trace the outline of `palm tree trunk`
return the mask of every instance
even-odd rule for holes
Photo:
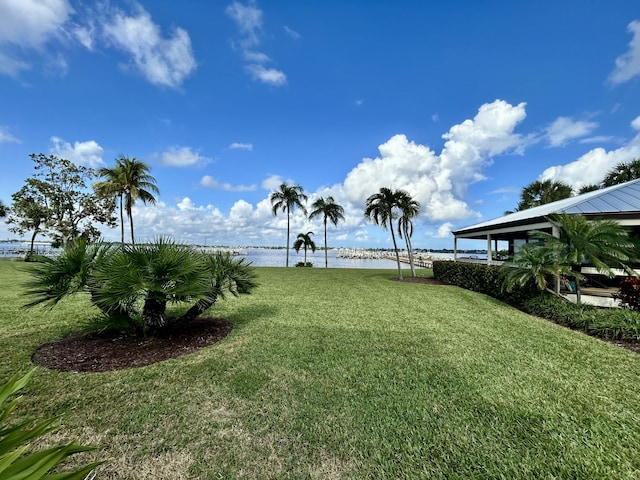
[[[132,245],[135,245],[134,234],[134,228],[132,214],[131,208],[130,206],[127,210],[127,212],[129,219],[130,223],[130,227],[131,241]]]
[[[29,254],[28,255],[29,257],[33,256],[34,250],[34,246],[36,235],[37,237],[38,230],[39,229],[35,228],[31,239],[30,246]]]
[[[581,303],[581,291],[579,281],[577,277],[574,277],[576,286],[576,303],[579,304]]]
[[[328,268],[328,256],[327,237],[327,218],[325,214],[324,221],[324,237],[325,257],[325,268]]]
[[[121,244],[124,245],[124,225],[123,204],[123,196],[122,191],[119,195],[120,218],[121,226]]]
[[[286,266],[288,269],[289,263],[289,258],[290,230],[290,216],[289,209],[287,206],[287,233],[286,254]]]
[[[400,260],[399,253],[393,229],[393,225],[391,225],[390,232],[391,230],[392,239],[397,262],[398,272],[398,278],[399,280],[403,280],[403,278]]]
[[[410,265],[412,277],[416,277],[416,275],[413,255],[411,242],[410,237],[408,233],[408,229],[406,227],[404,228],[405,232],[405,239],[407,247],[408,254]]]
[[[165,314],[166,310],[166,300],[163,300],[147,297],[144,302],[142,314],[143,323],[145,327],[151,327],[154,331],[163,328],[166,324],[166,318]]]

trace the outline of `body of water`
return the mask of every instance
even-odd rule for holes
[[[382,258],[345,258],[338,256],[345,250],[331,249],[328,253],[328,260],[329,268],[396,269],[396,261]],[[286,251],[282,249],[258,248],[241,248],[231,249],[239,253],[255,266],[278,267],[285,267]],[[24,255],[29,251],[29,242],[0,242],[0,258],[16,258]],[[325,267],[324,251],[318,250],[314,253],[308,251],[307,256],[307,262],[311,262],[316,269]],[[289,258],[289,264],[292,268],[299,262],[304,262],[304,251],[296,252],[290,249]],[[35,248],[37,254],[50,255],[57,253],[47,244],[37,244]],[[452,259],[454,254],[446,253],[434,253],[430,255],[435,259]],[[362,253],[362,257],[367,257],[371,252],[364,250],[349,250],[353,253]],[[482,255],[472,255],[478,258],[487,258]],[[464,253],[458,256],[469,256]],[[402,268],[408,268],[407,264]],[[423,253],[416,256],[422,255],[427,256]]]

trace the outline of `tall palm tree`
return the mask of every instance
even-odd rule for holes
[[[397,190],[395,194],[397,198],[397,206],[401,212],[401,216],[398,220],[398,233],[400,238],[404,238],[406,243],[412,277],[416,276],[415,270],[411,237],[413,233],[413,224],[412,219],[418,215],[420,207],[420,203],[412,198],[410,194],[403,190]]]
[[[132,206],[138,199],[145,203],[156,204],[156,199],[154,194],[159,194],[159,190],[156,184],[155,178],[149,174],[150,167],[143,162],[139,161],[134,157],[130,158],[122,155],[117,161],[117,168],[120,172],[123,189],[125,208],[130,223],[131,243],[135,245],[134,234],[134,227],[132,213]]]
[[[396,210],[398,206],[398,199],[396,193],[386,187],[381,187],[379,192],[368,197],[366,201],[365,216],[368,220],[372,221],[377,225],[382,225],[385,230],[388,226],[391,233],[398,269],[398,279],[403,280],[399,254],[395,237],[394,230],[393,220],[398,217]]]
[[[270,198],[269,196],[272,206],[272,213],[275,216],[279,210],[287,213],[287,234],[286,257],[286,268],[289,264],[290,228],[290,215],[291,211],[298,207],[302,210],[305,215],[307,214],[306,209],[302,202],[308,199],[307,195],[303,193],[303,188],[298,185],[290,185],[283,183],[279,186],[279,190],[271,193]]]
[[[302,233],[298,234],[296,241],[294,243],[293,248],[299,253],[300,248],[304,248],[304,263],[306,267],[307,261],[307,250],[310,248],[315,254],[316,248],[316,243],[311,239],[311,235],[315,234],[311,231],[306,233]]]
[[[607,173],[603,181],[603,186],[606,187],[622,183],[640,178],[640,157],[627,163],[619,163]]]
[[[630,274],[634,275],[631,265],[638,258],[638,244],[636,239],[631,238],[628,231],[616,222],[612,220],[588,220],[582,215],[572,215],[563,213],[550,215],[549,219],[553,225],[557,227],[560,234],[559,238],[544,232],[536,232],[535,236],[544,240],[550,246],[558,245],[562,248],[566,263],[572,267],[573,275],[576,279],[576,288],[577,302],[580,303],[580,286],[578,281],[581,276],[581,266],[585,263],[592,264],[600,273],[610,277],[614,276],[613,268],[622,268]]]
[[[119,162],[117,158],[117,164],[112,168],[102,167],[97,172],[99,178],[103,178],[105,180],[94,183],[94,189],[99,196],[110,198],[116,197],[118,200],[120,217],[121,237],[121,244],[124,244],[124,205],[123,198],[125,194],[125,184],[122,173],[122,169]]]
[[[310,220],[316,217],[323,216],[324,234],[325,264],[325,268],[328,268],[328,256],[327,252],[328,248],[327,241],[327,221],[330,221],[336,227],[339,221],[340,220],[344,220],[344,208],[339,204],[337,204],[332,196],[328,196],[326,200],[322,197],[318,198],[312,205],[312,210],[309,216]]]
[[[535,181],[523,188],[520,195],[521,199],[516,209],[520,211],[570,197],[572,196],[572,186],[559,181],[553,181],[548,179],[543,181]]]

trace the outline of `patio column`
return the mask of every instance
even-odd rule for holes
[[[492,259],[492,249],[491,238],[491,234],[487,234],[487,265],[491,265]]]
[[[555,281],[554,290],[557,296],[560,294],[560,276],[556,274]],[[560,238],[560,233],[558,227],[554,225],[552,225],[552,235],[556,238]]]
[[[454,262],[457,262],[457,238],[458,237],[454,236],[454,259],[453,257]]]

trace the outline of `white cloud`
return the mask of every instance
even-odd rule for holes
[[[257,189],[257,185],[251,185],[247,186],[243,185],[237,185],[235,186],[228,183],[222,183],[218,182],[215,178],[208,175],[204,175],[200,181],[201,185],[208,188],[221,190],[226,191],[240,192],[253,191]]]
[[[436,234],[433,236],[436,238],[447,238],[451,237],[451,230],[453,226],[454,225],[450,222],[446,222],[439,227]]]
[[[296,31],[292,29],[285,25],[284,28],[285,31],[292,39],[297,40],[302,36]]]
[[[104,151],[102,147],[97,142],[93,140],[82,142],[77,141],[72,144],[58,137],[54,136],[50,138],[52,145],[48,151],[58,157],[67,159],[78,165],[85,165],[94,168],[99,168],[105,164],[102,158]]]
[[[10,133],[7,127],[0,126],[0,143],[20,143],[22,142]]]
[[[584,121],[575,121],[568,117],[558,117],[554,122],[547,127],[546,132],[547,138],[550,146],[555,147],[561,146],[572,140],[589,135],[594,130],[599,126],[596,122]]]
[[[439,156],[428,147],[408,140],[405,135],[395,135],[379,147],[380,156],[374,159],[366,158],[348,174],[341,189],[343,198],[362,209],[368,196],[376,192],[381,187],[407,190],[421,205],[421,218],[429,222],[448,220],[459,220],[478,216],[462,198],[469,184],[484,179],[482,172],[492,161],[492,157],[510,151],[523,151],[528,139],[514,133],[514,129],[526,116],[524,103],[513,106],[499,99],[492,103],[482,105],[475,117],[452,127],[443,137],[447,140]]]
[[[253,149],[253,144],[249,143],[242,143],[234,142],[227,148],[234,150],[243,150],[252,151]]]
[[[272,175],[267,178],[263,180],[261,185],[263,189],[270,191],[274,191],[278,189],[281,184],[285,182],[281,176],[277,175]]]
[[[237,1],[235,1],[226,7],[225,13],[235,22],[243,38],[241,42],[242,46],[246,49],[259,43],[258,37],[258,33],[262,26],[262,11],[256,7],[254,1],[250,1],[247,6]]]
[[[616,67],[609,77],[610,82],[616,85],[626,82],[639,75],[640,75],[640,21],[634,20],[628,25],[627,29],[632,35],[632,39],[629,44],[629,50],[625,53],[617,58],[615,62]]]
[[[161,158],[162,164],[169,166],[175,166],[180,167],[196,165],[202,166],[212,162],[212,159],[200,155],[198,151],[194,151],[189,147],[179,147],[172,147],[167,151],[162,153]]]
[[[254,80],[260,81],[264,83],[276,86],[281,86],[286,84],[287,80],[286,75],[281,71],[276,69],[270,68],[265,68],[264,66],[257,64],[247,65],[246,68],[249,73]]]
[[[625,163],[636,158],[640,157],[640,132],[626,145],[614,150],[608,151],[603,148],[596,148],[586,153],[576,160],[567,164],[554,166],[547,168],[540,176],[541,180],[547,179],[563,181],[577,189],[584,185],[601,183],[605,175],[614,167],[619,163]],[[640,130],[640,116],[631,123],[632,128],[636,130]]]
[[[118,10],[110,21],[104,25],[104,33],[107,40],[113,45],[131,55],[135,66],[144,76],[152,84],[174,88],[178,88],[188,76],[194,72],[197,66],[192,50],[190,37],[186,31],[178,27],[174,28],[171,37],[163,38],[158,25],[153,22],[149,13],[137,4],[136,16],[130,16]]]
[[[287,78],[285,73],[278,69],[265,67],[264,64],[271,62],[271,58],[262,52],[255,49],[261,44],[259,36],[262,29],[263,23],[263,11],[256,7],[255,0],[250,0],[246,5],[239,2],[235,1],[228,5],[225,11],[229,17],[233,20],[237,27],[241,38],[237,44],[234,43],[234,47],[239,48],[245,61],[249,63],[245,64],[245,69],[254,80],[275,86],[282,86],[286,84]],[[297,33],[291,30],[287,32],[292,36]]]
[[[31,66],[19,57],[26,50],[42,51],[46,44],[51,41],[65,37],[65,26],[73,12],[71,5],[67,0],[49,0],[45,2],[37,0],[5,0],[0,2],[0,72],[9,75],[15,75]]]

